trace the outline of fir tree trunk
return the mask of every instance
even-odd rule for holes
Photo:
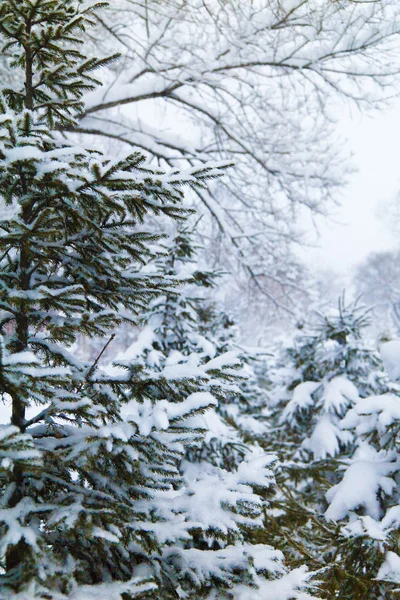
[[[6,555],[6,566],[7,572],[17,569],[19,565],[26,565],[26,559],[29,552],[29,547],[23,538],[17,545],[10,547]],[[19,313],[16,317],[16,352],[21,352],[27,349],[28,343],[29,320],[23,303]],[[12,394],[12,411],[11,422],[23,432],[25,428],[25,418],[26,406],[25,399],[18,393]],[[21,467],[16,464],[13,473],[13,481],[15,488],[9,500],[8,506],[12,509],[23,499],[24,477]],[[21,246],[20,255],[20,285],[22,290],[28,290],[30,281],[29,268],[29,252],[26,242]],[[27,222],[27,207],[22,214],[24,222]]]
[[[20,565],[27,569],[27,560],[30,548],[23,538],[15,545],[10,547],[6,554],[6,569],[8,573],[17,570]],[[15,352],[24,352],[28,346],[29,320],[24,300],[23,299],[19,312],[16,316],[16,332]],[[30,256],[28,242],[24,241],[20,248],[19,283],[20,289],[26,291],[30,289]],[[32,52],[28,45],[24,47],[26,60],[25,73],[25,109],[33,110],[33,81]],[[25,428],[26,399],[15,392],[12,396],[12,411],[11,422],[23,432]],[[20,466],[16,465],[14,469],[12,478],[15,486],[8,503],[9,509],[17,506],[24,496],[24,475]],[[21,218],[24,223],[29,223],[32,204],[28,203],[21,212]],[[26,196],[29,192],[25,174],[21,167],[21,183]],[[27,20],[26,27],[26,33],[28,39],[31,31],[31,23]]]

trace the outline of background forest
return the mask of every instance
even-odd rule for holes
[[[400,3],[396,0],[114,0],[108,3],[85,0],[0,0],[0,584],[0,600],[192,599],[261,600],[388,600],[400,596],[400,250],[373,251],[346,277],[332,269],[312,268],[305,258],[312,238],[337,208],[355,172],[337,123],[341,114],[375,114],[388,109],[400,91]],[[398,196],[384,207],[395,235],[400,225]]]

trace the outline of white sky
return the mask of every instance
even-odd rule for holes
[[[353,154],[353,165],[358,171],[351,176],[351,180],[343,194],[341,204],[335,211],[335,221],[323,222],[319,224],[320,237],[318,241],[318,248],[304,250],[301,254],[310,265],[323,269],[327,267],[345,274],[356,264],[364,259],[369,252],[393,248],[396,244],[396,240],[387,223],[377,215],[384,213],[385,203],[393,199],[400,188],[400,98],[388,109],[381,112],[374,112],[372,116],[361,115],[355,111],[353,115],[346,114],[338,124],[339,132],[348,139],[348,146]]]

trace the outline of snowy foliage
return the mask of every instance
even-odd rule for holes
[[[399,9],[395,1],[365,2],[220,1],[166,0],[98,2],[70,0],[4,0],[0,4],[0,29],[2,84],[0,95],[0,392],[4,407],[0,424],[0,598],[6,600],[184,599],[237,600],[387,599],[400,583],[400,441],[400,345],[395,339],[381,345],[381,357],[364,337],[369,315],[356,302],[322,316],[276,356],[271,348],[258,347],[271,307],[297,306],[293,313],[302,311],[301,289],[308,286],[307,299],[319,296],[291,251],[298,232],[292,217],[321,212],[344,177],[327,122],[334,97],[372,104],[389,91],[399,65],[391,62],[394,36],[399,32]],[[243,344],[235,316],[253,293],[256,311],[262,296],[268,304],[252,347]],[[235,318],[209,297],[223,274],[221,264],[238,270],[230,302]],[[85,134],[117,143],[111,153],[83,142]],[[97,58],[110,44],[124,55]],[[360,95],[359,82],[367,78],[371,86]],[[234,158],[238,165],[217,185]],[[195,215],[198,207],[213,218]]]

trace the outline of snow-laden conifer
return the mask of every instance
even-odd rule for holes
[[[102,596],[108,599],[198,597],[264,598],[267,584],[278,599],[300,597],[304,571],[291,572],[274,582],[259,578],[263,572],[273,578],[284,573],[280,551],[244,542],[241,530],[257,524],[262,506],[255,487],[264,487],[272,480],[266,456],[247,456],[234,472],[215,469],[189,480],[181,464],[187,447],[202,440],[204,432],[195,420],[234,387],[236,359],[231,355],[200,362],[195,356],[156,368],[142,362],[134,353],[119,359],[110,369],[101,368],[102,356],[112,342],[114,329],[123,322],[136,322],[138,313],[160,294],[169,294],[176,277],[140,268],[157,254],[158,237],[142,228],[147,214],[175,219],[183,217],[181,184],[203,186],[205,179],[219,175],[220,169],[208,167],[167,174],[147,168],[140,152],[109,158],[100,152],[65,143],[56,131],[71,124],[82,109],[82,93],[96,85],[92,72],[107,60],[86,59],[79,49],[82,34],[99,4],[66,0],[6,0],[0,4],[0,31],[2,47],[15,71],[14,85],[3,90],[0,100],[0,184],[2,209],[0,227],[0,297],[1,319],[0,383],[3,399],[11,405],[10,423],[0,426],[0,599],[90,600]],[[103,338],[102,348],[93,362],[80,361],[71,351],[77,338]],[[210,535],[221,541],[216,548]],[[193,544],[203,536],[203,546]]]
[[[381,348],[381,355],[388,374],[394,381],[384,393],[378,391],[368,397],[357,402],[347,413],[341,423],[343,429],[352,433],[357,441],[354,452],[341,470],[340,481],[330,488],[326,495],[329,505],[325,515],[329,522],[336,522],[339,526],[343,541],[341,551],[353,571],[353,579],[347,583],[348,598],[363,598],[362,593],[381,599],[394,596],[400,582],[400,548],[399,544],[400,514],[400,497],[398,491],[400,460],[399,422],[400,414],[400,388],[398,383],[400,363],[399,341],[394,340],[384,343]]]
[[[197,440],[190,439],[178,465],[181,482],[175,491],[167,490],[150,503],[153,518],[161,517],[162,523],[156,520],[152,528],[161,548],[162,563],[175,587],[186,597],[192,597],[191,591],[198,597],[217,598],[263,598],[267,592],[281,598],[298,597],[306,573],[301,570],[286,574],[282,562],[283,556],[269,545],[254,543],[254,533],[261,528],[264,505],[263,494],[273,481],[271,466],[274,457],[266,455],[259,446],[246,444],[240,430],[227,411],[229,405],[240,399],[244,376],[238,375],[239,357],[225,338],[220,348],[216,338],[205,337],[212,332],[210,324],[205,325],[204,312],[208,304],[201,296],[203,286],[214,285],[215,273],[197,269],[193,230],[182,225],[167,246],[167,254],[156,261],[157,269],[185,283],[183,288],[169,290],[151,302],[143,317],[143,328],[135,342],[119,354],[107,372],[114,375],[124,365],[138,365],[156,377],[169,377],[175,380],[175,387],[160,401],[157,389],[152,394],[149,387],[142,404],[132,397],[126,408],[146,430],[146,434],[155,437],[169,432],[174,423],[173,418],[178,384],[192,394],[188,399],[209,398],[211,410],[196,413],[187,401],[187,420],[179,423],[197,432]]]
[[[390,386],[377,351],[366,339],[365,329],[368,324],[368,311],[357,303],[346,305],[342,298],[337,310],[318,318],[317,322],[296,338],[293,345],[284,351],[270,375],[272,384],[271,398],[274,405],[270,431],[263,446],[277,453],[280,459],[277,473],[278,489],[271,499],[271,507],[266,513],[265,540],[276,543],[286,551],[296,565],[304,561],[315,571],[321,597],[359,598],[348,593],[360,584],[362,567],[346,549],[348,545],[335,522],[326,520],[324,514],[327,508],[326,491],[340,480],[340,469],[358,445],[358,439],[350,429],[342,427],[342,419],[353,406],[363,406],[366,396],[372,393],[379,394],[386,392]]]
[[[276,369],[273,377],[276,387],[274,395],[278,408],[276,416],[281,428],[293,432],[301,446],[298,451],[307,461],[307,456],[313,459],[324,459],[342,452],[351,441],[351,436],[339,428],[339,421],[360,397],[365,397],[377,390],[387,390],[387,383],[378,354],[366,338],[365,330],[369,322],[367,309],[356,302],[345,305],[344,298],[340,298],[338,308],[325,315],[318,315],[315,323],[295,339],[293,346],[285,350],[285,359],[279,358],[284,368]],[[281,381],[277,381],[281,375]]]
[[[230,468],[246,454],[246,447],[238,439],[251,438],[266,431],[264,410],[267,403],[267,392],[259,383],[259,378],[255,371],[261,364],[260,358],[255,352],[251,352],[240,343],[239,331],[233,318],[204,296],[205,289],[215,287],[221,273],[199,268],[197,264],[199,247],[195,240],[195,231],[187,226],[180,228],[168,249],[168,257],[161,270],[186,282],[186,287],[177,293],[174,289],[153,302],[144,317],[154,332],[153,349],[146,359],[152,362],[164,354],[164,360],[178,360],[195,352],[201,360],[212,359],[221,355],[235,357],[242,367],[235,387],[220,396],[214,419],[215,432],[209,434],[209,444],[203,447],[201,454],[218,465]],[[228,430],[224,424],[230,424]],[[206,417],[211,420],[211,413]]]

